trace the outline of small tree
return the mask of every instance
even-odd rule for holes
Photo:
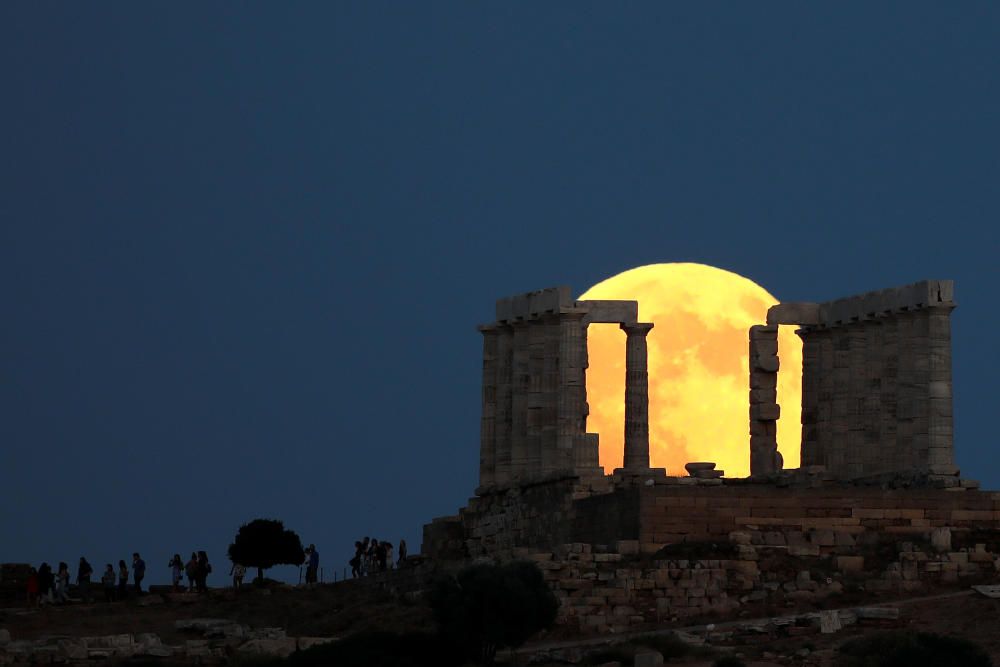
[[[550,627],[554,622],[559,603],[549,589],[539,568],[531,562],[513,562],[504,565],[478,564],[463,569],[457,575],[439,579],[432,588],[429,601],[443,636],[455,645],[464,647],[467,655],[488,664],[493,662],[498,648],[507,647],[516,648],[537,632]]]
[[[257,581],[263,580],[263,570],[279,564],[300,565],[304,560],[304,552],[300,538],[295,532],[284,528],[283,522],[276,520],[256,519],[240,527],[233,543],[229,544],[228,553],[230,561],[249,567],[256,567],[258,570]]]

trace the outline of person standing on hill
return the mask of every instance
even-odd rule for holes
[[[407,547],[405,539],[401,539],[399,543],[398,552],[398,566],[402,566],[407,557]]]
[[[175,554],[167,565],[171,568],[172,592],[179,592],[181,587],[180,584],[184,575],[184,564],[179,554]]]
[[[386,563],[388,569],[392,569],[394,565],[393,556],[393,544],[389,541],[385,541],[383,544],[385,549],[386,557]]]
[[[129,571],[125,561],[123,560],[119,560],[118,567],[118,598],[124,601],[127,597],[127,584],[129,576]]]
[[[233,587],[235,592],[239,592],[241,590],[243,581],[245,576],[246,568],[242,564],[234,562],[232,566],[230,575],[233,577]]]
[[[319,565],[319,555],[314,544],[310,544],[308,550],[308,555],[306,575],[306,584],[315,584],[317,581],[317,576]]]
[[[142,595],[141,583],[144,577],[146,566],[144,561],[140,557],[139,553],[133,553],[133,578],[136,595],[138,596]]]
[[[70,580],[70,574],[68,564],[64,562],[60,562],[55,577],[55,584],[54,589],[55,597],[55,601],[60,604],[65,604],[68,600],[68,596]],[[50,571],[49,575],[50,581],[52,576]]]
[[[103,586],[105,597],[105,601],[109,603],[115,601],[115,584],[116,576],[112,564],[108,563],[101,579]]]
[[[199,592],[202,593],[207,594],[207,576],[211,573],[212,569],[207,556],[206,552],[202,550],[198,552],[197,583]]]
[[[36,568],[32,567],[28,578],[26,582],[27,601],[28,607],[34,607],[38,605],[39,591],[39,587],[38,574]]]
[[[185,564],[185,571],[188,581],[188,591],[193,592],[196,587],[198,579],[198,555],[194,552],[192,552],[190,560]]]
[[[54,578],[50,566],[44,561],[40,566],[38,572],[38,577],[40,598],[40,602],[45,602],[52,603],[52,591]]]
[[[84,557],[81,557],[78,566],[77,583],[81,599],[85,602],[91,601],[89,588],[93,569]]]

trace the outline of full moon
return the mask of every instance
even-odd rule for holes
[[[632,269],[597,283],[578,298],[582,299],[638,300],[640,322],[655,323],[648,336],[650,462],[653,467],[666,467],[669,475],[685,475],[684,463],[695,461],[713,461],[729,478],[749,475],[749,435],[748,328],[765,322],[767,309],[779,302],[765,289],[745,277],[715,267],[691,263],[652,264]],[[600,462],[607,472],[622,466],[624,442],[625,333],[615,324],[591,324],[588,331],[589,363],[586,382],[590,412],[587,431],[600,433]],[[792,327],[781,326],[778,337],[780,363],[777,397],[782,416],[777,425],[778,444],[786,468],[799,466],[801,434],[800,429],[802,346]]]

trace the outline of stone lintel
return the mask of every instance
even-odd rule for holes
[[[584,323],[623,323],[628,324],[638,322],[638,302],[630,300],[587,300],[575,302],[576,307],[585,309],[589,312],[584,319]]]
[[[767,312],[766,320],[768,325],[821,325],[820,314],[820,304],[808,302],[788,302],[772,306]]]

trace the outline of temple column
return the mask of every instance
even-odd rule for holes
[[[576,467],[575,452],[576,444],[585,433],[586,403],[586,340],[585,327],[582,322],[586,310],[572,310],[560,313],[558,320],[558,379],[556,433],[556,465],[560,468],[572,470]]]
[[[497,373],[497,348],[499,333],[495,326],[482,326],[478,328],[483,335],[483,360],[480,464],[480,487],[492,484],[495,480],[496,458]]]
[[[495,449],[494,484],[505,485],[511,481],[511,454],[512,412],[513,329],[506,325],[499,325],[497,329],[496,356],[497,376],[496,414],[494,422],[495,434]]]
[[[653,327],[653,323],[639,323],[629,324],[621,323],[621,327],[626,333],[625,422],[624,433],[624,456],[623,469],[628,470],[644,470],[650,468],[649,453],[648,399],[647,334]]]

